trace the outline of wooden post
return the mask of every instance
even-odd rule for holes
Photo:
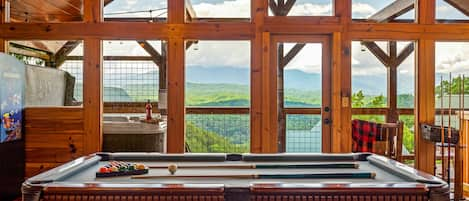
[[[420,170],[427,172],[427,173],[434,174],[435,170],[435,148],[434,144],[423,139],[420,129],[420,125],[423,123],[433,124],[435,119],[435,92],[434,88],[435,84],[435,40],[428,40],[422,39],[418,41],[417,55],[416,77],[415,90],[416,88],[415,112],[415,167]],[[416,8],[417,19],[420,24],[433,24],[435,20],[435,1],[418,1],[418,5]]]
[[[251,153],[272,153],[277,152],[278,138],[276,128],[277,117],[276,114],[276,105],[269,101],[272,96],[272,92],[270,86],[273,78],[271,78],[269,69],[270,67],[270,53],[271,49],[270,44],[271,39],[269,32],[263,32],[262,28],[264,24],[264,18],[267,14],[268,6],[266,1],[251,1],[251,14],[255,27],[255,36],[252,41],[251,48],[251,104],[250,112],[251,122]]]
[[[0,0],[0,24],[4,24],[6,19],[6,14],[5,12],[7,8],[6,7],[6,0]],[[6,52],[6,43],[5,39],[1,38],[0,39],[0,52]]]
[[[435,92],[434,88],[435,84],[435,44],[433,40],[422,39],[418,43],[416,76],[416,101],[415,116],[416,120],[415,131],[415,154],[416,156],[415,167],[420,170],[434,175],[435,165],[435,147],[433,143],[423,139],[421,132],[420,125],[424,123],[433,124],[435,119]]]
[[[84,40],[84,41],[83,84],[84,130],[84,154],[94,153],[101,150],[102,144],[102,67],[102,44],[100,39],[94,38],[89,38]],[[88,23],[98,23],[102,21],[102,1],[92,0],[84,0],[84,21]]]
[[[387,84],[388,88],[387,97],[388,101],[387,101],[389,109],[386,120],[388,122],[395,123],[398,121],[399,117],[397,109],[397,83],[398,69],[397,54],[398,56],[397,49],[397,42],[395,41],[388,41],[388,46],[389,58],[390,58],[388,67],[386,65],[387,71]]]
[[[168,75],[168,104],[168,117],[167,140],[167,153],[184,153],[185,137],[185,74],[184,57],[185,53],[184,40],[180,37],[176,38],[170,37],[168,43],[168,63],[169,68],[167,69]]]
[[[167,46],[168,50],[168,60],[167,77],[168,81],[167,104],[168,119],[167,126],[167,153],[184,153],[185,137],[185,68],[184,64],[185,54],[185,49],[184,40],[181,34],[180,30],[173,30],[174,32],[170,35]],[[179,24],[183,24],[185,19],[185,0],[172,0],[168,2],[168,23]]]

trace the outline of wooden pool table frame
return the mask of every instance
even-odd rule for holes
[[[395,161],[389,160],[381,156],[366,153],[350,154],[316,154],[315,157],[319,156],[331,162],[333,157],[339,161],[353,160],[358,161],[366,161],[377,160],[378,163],[374,165],[387,171],[409,178],[412,182],[404,183],[394,183],[390,182],[376,183],[310,183],[306,184],[284,183],[252,183],[245,187],[225,187],[224,183],[212,184],[123,184],[101,183],[75,183],[59,182],[60,178],[67,177],[63,170],[78,171],[80,166],[94,163],[98,160],[102,161],[123,159],[130,160],[132,155],[140,157],[133,160],[148,161],[152,157],[170,156],[185,157],[190,154],[167,155],[163,154],[150,154],[142,155],[125,153],[122,158],[118,153],[99,153],[83,157],[33,177],[24,182],[22,189],[24,201],[93,200],[124,200],[129,201],[146,200],[157,201],[166,200],[203,201],[207,200],[214,201],[232,201],[259,200],[263,201],[312,200],[389,200],[420,201],[420,200],[443,201],[449,200],[449,189],[447,184],[440,179],[428,174],[415,170]],[[269,161],[295,161],[294,154],[227,154],[225,161],[231,161],[242,160],[251,162],[253,158],[261,156]]]

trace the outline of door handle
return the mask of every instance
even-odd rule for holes
[[[329,118],[325,118],[324,120],[324,124],[328,125],[332,123],[332,122]]]

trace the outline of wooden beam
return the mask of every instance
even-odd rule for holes
[[[424,1],[420,0],[419,2],[418,0],[418,7],[416,7],[416,12],[418,20],[417,20],[419,24],[435,24],[436,3],[437,2],[432,0],[428,1]]]
[[[282,12],[283,17],[284,16],[287,16],[288,14],[289,13],[296,2],[296,0],[287,0],[287,1],[284,5],[282,9],[283,14]]]
[[[42,59],[47,61],[50,60],[51,56],[42,52],[28,50],[21,48],[18,47],[14,45],[10,45],[13,44],[10,42],[9,44],[6,40],[4,45],[8,46],[8,52],[26,56],[34,57]]]
[[[348,9],[352,6],[351,0],[334,0],[334,14],[335,16],[340,18],[340,20],[341,24],[346,25],[350,23],[352,21],[351,16],[351,10],[353,9]]]
[[[55,67],[59,67],[66,61],[67,55],[71,53],[81,42],[82,41],[68,41],[53,55]]]
[[[414,51],[414,42],[412,42],[409,44],[402,50],[401,51],[397,57],[395,66],[400,66],[404,60],[408,58]]]
[[[388,22],[406,13],[414,8],[414,5],[416,0],[397,0],[392,3],[386,7],[369,17],[368,19],[371,20],[381,23]]]
[[[342,76],[342,41],[342,33],[337,32],[332,35],[332,53],[331,57],[332,67],[331,65],[332,70],[331,81],[332,79],[331,88],[332,97],[331,104],[332,127],[331,134],[331,142],[333,146],[331,146],[331,152],[335,153],[348,152],[348,151],[342,149],[342,142],[346,142],[349,140],[342,140],[349,137],[347,135],[343,135],[342,128],[343,124],[342,119],[342,109],[349,107],[342,104],[342,82],[341,84]]]
[[[391,58],[390,57],[387,53],[382,50],[375,42],[371,41],[362,41],[361,44],[365,46],[381,63],[387,67],[389,67]]]
[[[153,58],[150,56],[103,56],[103,60],[106,61],[153,61]],[[83,56],[68,56],[67,55],[66,60],[83,60]]]
[[[84,130],[84,150],[83,148],[84,155],[101,151],[102,146],[102,112],[103,108],[102,83],[103,68],[102,57],[102,44],[100,39],[95,38],[84,39],[83,84],[83,108]],[[102,14],[103,2],[94,0],[84,0],[83,4],[84,16],[84,21],[88,23],[98,23],[102,22]]]
[[[163,61],[161,54],[147,41],[145,40],[137,40],[137,42],[140,46],[141,47],[151,56],[155,64],[160,68]]]
[[[175,24],[183,24],[185,20],[185,15],[186,11],[185,6],[185,0],[170,0],[172,1],[168,1],[168,11],[171,11],[169,12],[168,13],[168,23]]]
[[[399,120],[399,115],[397,111],[397,78],[398,74],[397,55],[397,42],[395,41],[388,41],[389,63],[387,66],[387,84],[388,88],[387,93],[387,102],[389,109],[389,111],[386,117],[386,121],[388,122],[395,123]]]
[[[84,129],[84,154],[90,154],[101,150],[102,142],[102,72],[102,42],[98,39],[84,39],[84,52],[83,87]]]
[[[0,0],[0,24],[5,24],[3,23],[9,22],[10,14],[10,4],[9,0]]]
[[[295,44],[293,48],[283,57],[282,61],[279,65],[282,69],[288,65],[295,57],[306,45],[307,44],[301,43],[297,43],[299,44]],[[280,56],[282,56],[281,54]]]
[[[264,105],[263,98],[266,93],[264,89],[264,84],[266,81],[264,77],[265,73],[265,65],[268,65],[270,42],[270,35],[267,33],[263,33],[259,31],[255,31],[255,35],[251,41],[251,66],[250,73],[251,75],[250,80],[251,86],[250,95],[251,99],[250,110],[250,152],[255,153],[261,153],[266,150],[263,147],[263,138],[270,133],[269,115],[270,110]],[[251,1],[251,11],[252,21],[256,30],[261,30],[264,23],[264,18],[267,14],[268,6],[267,1]]]
[[[341,46],[339,63],[340,67],[340,80],[334,80],[332,82],[333,87],[340,84],[341,91],[340,92],[340,102],[341,106],[340,113],[338,111],[334,112],[334,110],[332,115],[340,115],[340,133],[335,135],[340,135],[340,147],[339,151],[343,153],[348,153],[352,151],[352,138],[350,134],[352,132],[352,128],[351,124],[352,120],[351,93],[352,94],[351,82],[352,74],[351,69],[352,63],[351,65],[352,57],[351,53],[352,45],[351,47],[352,41],[348,34],[341,35],[341,44],[337,44]],[[334,78],[334,74],[337,74],[337,72],[333,70],[333,80]],[[334,57],[332,61],[336,60]]]
[[[274,15],[275,16],[280,16],[280,13],[278,4],[273,0],[269,0],[268,3],[269,3],[269,7]]]
[[[190,0],[185,0],[185,5],[186,17],[186,21],[190,22],[191,21],[197,18],[196,12],[195,11]]]
[[[420,125],[424,123],[433,124],[435,119],[435,75],[435,41],[422,39],[418,41],[417,57],[416,80],[416,87],[415,85],[416,92],[415,125]],[[435,159],[435,147],[433,143],[425,140],[421,132],[420,126],[415,126],[415,154],[416,156],[415,167],[420,170],[434,175]]]
[[[167,99],[168,107],[167,144],[167,153],[184,153],[185,133],[185,74],[184,57],[185,53],[184,40],[178,37],[179,38],[170,38],[168,44],[168,67],[168,95]]]
[[[102,0],[83,0],[83,20],[84,22],[93,23],[103,22],[103,17],[102,13],[104,5]]]
[[[7,44],[6,46],[7,43],[4,39],[0,38],[0,52],[6,53],[7,51]]]
[[[469,2],[466,0],[443,0],[446,2],[464,14],[464,15],[469,16]]]

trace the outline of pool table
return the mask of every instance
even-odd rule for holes
[[[26,180],[22,185],[23,200],[27,201],[78,200],[118,200],[135,201],[139,200],[154,201],[169,200],[200,201],[208,200],[213,201],[234,201],[257,200],[261,201],[312,200],[401,200],[405,201],[422,200],[430,200],[434,201],[449,200],[449,189],[447,183],[431,175],[423,173],[405,165],[378,155],[367,153],[338,154],[194,154],[126,153],[98,153],[80,158]],[[135,178],[131,176],[124,176],[104,178],[96,178],[96,170],[113,160],[134,163],[141,163],[147,166],[162,166],[149,169],[149,173],[141,176],[152,176],[148,178]],[[336,177],[343,173],[352,175],[368,172],[375,174],[375,178]],[[228,175],[265,175],[274,177],[268,178],[233,178]],[[170,174],[166,167],[170,164],[175,164],[179,167],[174,175]],[[330,165],[346,163],[357,164],[352,167],[338,167]],[[302,178],[297,176],[315,174],[320,176]],[[246,165],[252,168],[239,168]],[[313,164],[315,168],[306,167]],[[153,176],[164,176],[158,179]],[[284,175],[297,175],[292,177]],[[184,177],[191,175],[196,177]]]

